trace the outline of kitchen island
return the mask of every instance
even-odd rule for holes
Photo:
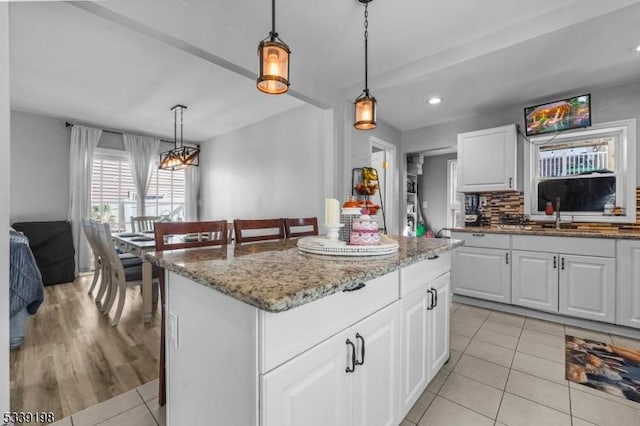
[[[180,250],[148,254],[147,259],[167,269],[167,424],[258,425],[397,425],[449,356],[449,290],[450,250],[462,243],[456,240],[394,237],[400,244],[396,254],[363,258],[326,256],[300,253],[293,240],[209,249]]]

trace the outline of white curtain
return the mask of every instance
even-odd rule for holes
[[[145,216],[145,200],[155,167],[158,161],[160,140],[149,137],[135,135],[123,134],[124,146],[127,153],[138,198],[137,203],[137,208],[138,216]]]
[[[90,260],[91,254],[89,245],[83,232],[81,223],[82,219],[90,216],[91,202],[91,179],[94,153],[103,130],[75,125],[71,129],[70,148],[70,200],[67,218],[71,223],[75,252],[75,273],[89,271],[91,264]]]
[[[185,220],[190,221],[198,221],[198,201],[200,186],[200,168],[193,166],[187,168],[185,171]]]

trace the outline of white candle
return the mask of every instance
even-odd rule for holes
[[[325,201],[325,224],[330,225],[336,225],[340,223],[340,205],[337,199],[331,199],[327,198]]]

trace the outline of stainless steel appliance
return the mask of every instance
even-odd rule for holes
[[[482,212],[482,208],[479,204],[479,194],[465,194],[465,214],[464,218],[465,222],[465,226],[481,226],[485,225],[485,218]]]

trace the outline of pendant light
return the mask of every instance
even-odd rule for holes
[[[278,36],[275,26],[275,0],[272,0],[272,28],[268,37],[260,42],[258,48],[258,54],[260,67],[259,74],[257,81],[257,88],[264,93],[273,94],[282,94],[287,92],[289,87],[289,63],[290,51],[288,47]]]
[[[174,114],[174,148],[160,154],[160,169],[171,170],[178,170],[193,166],[199,166],[199,157],[200,149],[195,147],[184,146],[183,141],[183,111],[188,107],[181,105],[176,105],[170,109]],[[177,138],[177,118],[178,112],[180,115],[180,144],[178,147]]]
[[[376,121],[377,107],[375,97],[370,95],[368,87],[368,4],[373,0],[357,0],[361,3],[365,3],[364,22],[365,68],[365,88],[359,97],[354,101],[354,127],[359,130],[368,130],[376,128]]]

